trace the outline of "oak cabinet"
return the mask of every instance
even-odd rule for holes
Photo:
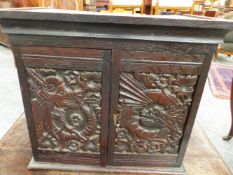
[[[167,160],[166,164],[175,165],[183,135],[183,131],[190,109],[196,84],[200,73],[200,66],[192,66],[192,62],[197,56],[201,65],[204,59],[202,55],[188,55],[184,60],[183,55],[158,52],[107,50],[47,47],[21,47],[21,57],[24,68],[29,94],[36,136],[38,160],[56,161],[54,162],[89,164],[97,165],[101,164],[124,165],[134,165],[143,166],[160,165],[163,160]],[[177,65],[168,65],[172,60],[176,61]],[[109,161],[107,161],[107,148],[109,148]],[[183,66],[179,65],[182,61],[187,61]],[[109,132],[109,142],[107,145],[108,136]]]
[[[14,10],[0,12],[0,18],[4,29],[9,36],[16,62],[27,120],[33,155],[35,161],[30,164],[30,168],[51,168],[60,169],[67,165],[66,169],[76,170],[121,172],[172,172],[181,173],[178,169],[181,165],[192,129],[207,76],[212,56],[225,33],[232,29],[233,23],[227,20],[179,16],[153,17],[119,16],[115,15],[86,13],[43,9]],[[73,168],[66,164],[72,164]],[[159,166],[164,168],[158,170]]]

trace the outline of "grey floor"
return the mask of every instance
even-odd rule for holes
[[[223,158],[225,162],[231,170],[232,174],[233,172],[233,139],[227,142],[222,140],[223,136],[228,134],[230,126],[231,121],[230,104],[230,100],[225,100],[214,97],[210,89],[208,81],[207,81],[200,106],[198,111],[197,120],[215,147],[218,152],[220,153]],[[213,61],[216,61],[222,64],[232,65],[233,67],[233,57],[229,57],[220,54],[218,58]]]
[[[205,88],[203,96],[200,107],[198,113],[197,120],[200,124],[207,135],[215,147],[217,151],[221,154],[225,162],[233,173],[233,140],[226,142],[222,140],[222,136],[227,135],[230,125],[230,100],[223,100],[213,97],[210,90],[209,86],[207,81]],[[20,91],[17,74],[14,64],[13,57],[11,51],[1,46],[0,47],[0,109],[0,140],[17,119],[23,112],[23,108]],[[220,55],[218,61],[227,64],[233,64],[233,58],[227,58]]]

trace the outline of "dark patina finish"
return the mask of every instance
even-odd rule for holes
[[[217,47],[224,35],[233,28],[233,22],[225,20],[198,17],[176,16],[121,16],[105,14],[89,13],[42,9],[20,10],[0,11],[1,23],[10,40],[18,72],[34,158],[37,161],[99,166],[111,168],[122,166],[127,166],[126,170],[131,170],[130,166],[149,167],[177,167],[181,166],[184,155],[195,119],[212,57]]]

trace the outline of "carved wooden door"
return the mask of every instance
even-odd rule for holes
[[[107,51],[91,49],[67,48],[37,47],[21,47],[23,65],[25,68],[25,72],[29,93],[28,97],[30,102],[28,110],[31,110],[34,126],[28,126],[34,128],[35,138],[36,142],[33,146],[34,155],[36,160],[45,160],[66,163],[72,163],[93,165],[106,164],[107,150],[107,136],[108,112],[108,107],[103,110],[103,107],[108,106],[109,101],[109,82],[110,71],[109,64],[111,57],[111,52]]]
[[[193,62],[201,62],[204,60],[203,56],[193,55],[182,53],[172,53],[133,51],[113,51],[112,76],[111,89],[115,89],[111,93],[109,144],[108,160],[110,165],[137,166],[166,166],[164,165],[176,166],[185,127],[186,120],[190,110],[195,87],[200,73],[200,66],[197,64],[193,64]]]

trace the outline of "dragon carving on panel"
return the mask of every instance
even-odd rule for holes
[[[115,148],[115,153],[126,154],[178,154],[180,142],[183,135],[183,129],[189,110],[192,101],[192,97],[198,77],[197,75],[179,75],[165,74],[143,73],[121,73],[120,78],[120,92],[117,116],[115,122],[116,131]]]
[[[85,152],[95,153],[99,153],[100,149],[100,124],[101,102],[101,81],[102,73],[98,72],[92,72],[69,70],[59,70],[35,68],[26,68],[30,90],[32,110],[34,119],[39,150],[44,150],[64,152],[72,152],[81,153]]]

